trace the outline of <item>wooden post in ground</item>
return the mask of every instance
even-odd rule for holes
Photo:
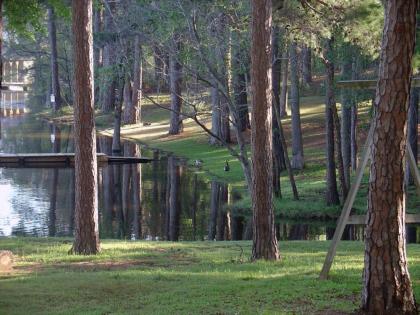
[[[352,185],[344,204],[341,214],[337,222],[337,226],[320,274],[320,280],[327,279],[327,278],[333,262],[338,244],[341,239],[346,223],[355,224],[354,220],[349,220],[350,213],[358,190],[361,182],[366,165],[371,156],[371,149],[373,133],[373,125],[371,125],[362,156],[362,160],[357,169],[355,181]],[[337,82],[337,87],[342,88],[369,89],[375,89],[377,80],[352,80],[350,81],[341,81]],[[407,144],[407,157],[414,180],[417,188],[417,192],[420,196],[420,175],[411,147]],[[418,216],[414,215],[406,215],[406,221],[414,223],[418,223]],[[412,83],[412,87],[420,87],[420,78],[413,78]],[[360,223],[361,218],[355,218]]]
[[[337,222],[337,226],[320,274],[320,279],[323,280],[327,279],[330,270],[335,256],[338,244],[340,242],[345,226],[349,223],[354,224],[353,220],[349,220],[350,214],[357,192],[359,189],[365,168],[371,156],[371,149],[373,133],[373,125],[371,125],[362,156],[362,160],[357,169],[355,181],[352,186],[346,199],[340,216]],[[420,196],[420,175],[411,147],[407,144],[407,156],[417,189],[417,192]],[[410,217],[410,223],[418,223],[418,216],[415,216],[405,215]],[[361,222],[359,218],[357,224],[364,224],[367,222]]]
[[[371,149],[373,133],[373,125],[371,125],[366,142],[361,161],[358,166],[356,173],[355,182],[351,186],[350,190],[346,199],[340,216],[337,222],[337,226],[332,240],[320,274],[320,279],[327,279],[328,275],[330,269],[335,256],[337,247],[339,242],[341,238],[349,217],[352,207],[364,173],[366,167],[371,155]]]

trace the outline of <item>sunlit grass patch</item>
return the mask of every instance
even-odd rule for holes
[[[318,277],[329,242],[311,241],[291,241],[279,243],[282,259],[278,262],[250,262],[251,243],[246,241],[234,242],[184,242],[102,241],[102,253],[93,257],[68,255],[67,252],[71,245],[71,240],[58,238],[13,238],[0,240],[0,248],[12,250],[17,257],[16,273],[0,276],[0,309],[7,314],[100,314],[104,313],[121,314],[190,314],[194,313],[207,314],[253,314],[257,313],[272,314],[321,314],[329,310],[338,313],[353,312],[359,306],[363,260],[363,244],[359,242],[341,242],[331,272],[331,278],[321,282]],[[410,269],[416,295],[420,295],[419,275],[420,245],[408,245]],[[20,268],[29,268],[27,273],[19,273]],[[30,264],[39,267],[30,270]]]

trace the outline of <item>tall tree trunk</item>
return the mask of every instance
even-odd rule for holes
[[[132,228],[132,235],[134,235],[136,239],[141,239],[142,235],[142,190],[143,192],[142,185],[142,164],[132,164],[132,174],[133,196],[133,210],[134,212]],[[139,145],[136,144],[134,147],[133,156],[140,157],[141,153]]]
[[[225,97],[221,97],[221,106],[220,104],[221,110],[221,137],[226,143],[230,143],[231,142],[230,123],[230,113],[229,108],[227,102],[229,102],[223,98]]]
[[[226,240],[226,227],[228,219],[226,210],[222,207],[227,203],[228,199],[228,188],[227,184],[223,183],[220,186],[219,202],[220,208],[220,214],[217,219],[217,228],[216,239],[217,241],[221,241]]]
[[[100,84],[98,84],[99,80],[99,75],[98,77],[97,71],[103,64],[103,47],[96,44],[94,48],[94,61],[95,83],[95,92],[94,90],[95,98],[95,103],[99,102],[99,93],[100,89],[99,88]],[[99,4],[94,11],[94,21],[93,28],[94,38],[95,40],[95,35],[103,31],[103,18],[104,12],[102,4]],[[68,80],[69,84],[72,81]]]
[[[132,170],[130,164],[126,164],[122,166],[122,214],[124,225],[124,234],[123,232],[124,237],[130,237],[129,228],[129,212],[131,207],[130,198],[132,191],[130,191],[130,184],[132,180]],[[134,144],[129,142],[125,142],[123,146],[123,156],[133,156],[133,150]]]
[[[358,113],[358,109],[357,96],[353,90],[353,103],[351,109],[350,137],[351,159],[351,169],[355,172],[357,168],[357,152],[358,150],[357,141]],[[358,80],[358,74],[359,70],[357,57],[354,55],[352,65],[352,80]]]
[[[289,57],[289,53],[286,45],[282,54],[281,69],[281,89],[279,105],[280,107],[280,114],[281,118],[283,118],[287,116],[288,98],[288,75]]]
[[[247,93],[246,78],[246,70],[242,64],[245,58],[244,58],[240,43],[238,38],[236,45],[233,45],[234,54],[233,63],[233,91],[235,104],[238,110],[239,121],[234,122],[239,125],[239,130],[242,132],[250,128]],[[238,35],[233,38],[239,37]],[[233,33],[235,35],[239,34]]]
[[[62,102],[60,89],[59,76],[57,54],[57,50],[56,27],[56,19],[53,7],[49,7],[47,11],[48,11],[48,23],[49,37],[51,53],[51,71],[52,89],[52,93],[55,97],[55,101],[53,104],[53,110],[56,111],[60,109],[62,105]]]
[[[300,116],[299,93],[298,63],[297,48],[296,42],[292,42],[290,46],[290,68],[291,90],[291,101],[292,133],[292,157],[291,164],[293,169],[303,169],[304,165],[303,145],[301,123]]]
[[[180,206],[179,192],[180,184],[180,168],[176,161],[175,157],[171,156],[168,159],[168,170],[170,177],[169,205],[169,241],[178,241],[179,235]]]
[[[273,133],[273,187],[276,197],[281,197],[280,172],[285,169],[284,152],[279,133],[279,125],[277,121],[276,116],[273,109],[272,119]],[[273,62],[272,78],[273,98],[273,102],[272,107],[279,106],[280,100],[280,87],[281,65],[281,60],[279,54],[279,44],[280,36],[278,27],[274,27],[272,33],[272,40]],[[280,111],[279,107],[277,110]]]
[[[407,134],[408,144],[411,147],[416,163],[418,158],[418,121],[419,117],[418,113],[419,101],[419,88],[412,88],[410,92],[409,104],[408,113],[408,119]],[[410,185],[414,184],[413,175],[410,170],[408,159],[407,161],[406,172],[405,174],[406,184]]]
[[[142,80],[142,70],[141,49],[139,35],[136,35],[134,43],[134,55],[133,78],[133,83],[131,87],[131,80],[126,78],[126,84],[124,92],[124,101],[125,105],[124,110],[124,124],[134,124],[138,123],[140,119],[141,99],[142,94],[141,90]]]
[[[362,302],[362,309],[369,314],[418,314],[407,265],[405,235],[405,219],[404,162],[406,143],[406,136],[407,104],[409,96],[412,69],[411,65],[415,42],[417,1],[413,0],[402,1],[390,0],[386,3],[385,18],[375,103],[376,113],[373,121],[374,127],[372,149],[372,159],[370,170],[367,223],[365,243],[365,259],[363,279]]]
[[[333,122],[335,137],[335,144],[336,158],[343,199],[346,199],[348,190],[345,178],[342,151],[341,137],[340,122],[338,115],[334,86],[335,85],[334,78],[335,70],[333,44],[334,38],[332,37],[326,41],[323,52],[323,58],[326,69],[327,74],[326,79],[326,87],[328,99],[328,106],[331,109],[333,117]]]
[[[119,81],[118,79],[119,85],[118,90],[119,94],[117,99],[115,103],[114,116],[114,129],[113,133],[112,152],[115,153],[120,154],[121,152],[121,133],[122,111],[122,107],[124,95],[124,79],[120,76]]]
[[[216,136],[221,137],[221,120],[220,99],[220,95],[218,90],[216,87],[212,87],[210,93],[211,91],[211,95],[212,117],[212,126],[211,130],[213,134],[218,135]],[[210,136],[209,141],[210,144],[213,145],[220,144],[218,140],[214,137]],[[216,81],[214,84],[217,85]]]
[[[156,45],[153,47],[154,67],[154,74],[156,85],[156,92],[158,93],[163,92],[168,90],[167,78],[169,65],[168,59],[168,55],[157,46]]]
[[[133,108],[128,123],[136,124],[142,121],[141,108],[142,96],[143,74],[142,49],[140,42],[140,38],[138,34],[135,39],[134,60],[134,73],[132,95],[132,102]]]
[[[312,51],[310,47],[306,45],[305,45],[302,51],[303,56],[302,57],[302,69],[303,83],[307,86],[309,86],[312,82]]]
[[[129,75],[127,73],[124,81],[123,100],[124,105],[123,116],[123,118],[124,124],[128,124],[130,120],[133,108],[132,97],[132,92],[131,81]]]
[[[334,65],[329,61],[331,60],[325,59],[326,75],[326,79],[325,83],[326,91],[326,105],[325,109],[326,115],[326,181],[327,185],[326,190],[326,201],[327,205],[336,205],[340,204],[337,186],[336,175],[335,151],[334,138],[334,115],[333,106],[335,106],[335,97],[333,89],[334,73]]]
[[[94,111],[93,56],[92,15],[92,0],[72,0],[72,7],[73,29],[74,39],[75,89],[74,132],[75,144],[75,220],[74,241],[72,251],[77,254],[96,254],[100,249],[99,243],[98,218],[97,173],[96,141]]]
[[[252,8],[252,18],[251,27],[252,31],[251,48],[251,60],[252,96],[253,112],[251,126],[252,170],[252,196],[253,218],[253,236],[252,259],[261,259],[278,260],[279,254],[275,230],[272,189],[272,104],[271,67],[272,60],[271,45],[272,11],[272,5],[271,0],[252,0],[251,4]]]
[[[98,33],[103,31],[103,16],[104,12],[103,7],[104,6],[100,5],[94,10],[94,20],[93,29],[94,35]],[[103,49],[98,44],[94,49],[94,70],[97,70],[101,65],[102,67],[102,55]]]
[[[182,99],[181,95],[182,91],[182,67],[179,61],[178,62],[180,48],[180,44],[177,42],[175,45],[175,51],[171,53],[170,58],[170,82],[171,104],[171,109],[169,133],[173,135],[181,133],[183,129],[183,124],[181,116],[182,104]]]
[[[114,108],[115,96],[115,90],[117,87],[117,77],[115,74],[115,69],[114,69],[116,62],[116,55],[115,42],[111,40],[106,43],[103,49],[103,67],[107,70],[106,75],[102,77],[100,91],[100,97],[101,107],[102,111],[107,113],[111,112]],[[110,0],[109,5],[110,13],[108,9],[105,10],[104,19],[104,30],[109,33],[114,32],[114,25],[113,18],[111,13],[115,13],[115,2],[111,1]]]
[[[194,241],[196,240],[197,226],[197,217],[198,201],[199,197],[198,190],[198,174],[194,172],[193,185],[193,192],[191,206],[192,227],[192,240]]]
[[[214,180],[212,180],[211,183],[210,207],[210,214],[208,230],[208,240],[214,240],[216,236],[217,217],[218,217],[219,208],[220,202],[219,204],[220,196],[220,184]]]
[[[102,168],[103,186],[102,185],[103,195],[102,199],[103,201],[102,215],[106,218],[107,222],[111,222],[113,214],[114,206],[115,202],[114,195],[114,172],[112,166],[107,166],[109,167]],[[108,155],[112,155],[112,139],[108,137],[100,137],[100,152]],[[111,225],[111,223],[108,224]]]
[[[284,163],[288,173],[289,181],[290,182],[293,194],[294,200],[299,200],[299,197],[294,177],[293,170],[291,166],[291,163],[289,158],[287,146],[281,121],[280,114],[277,104],[273,104],[274,113],[273,113],[276,117],[276,121],[278,128],[278,134],[279,140],[281,143],[283,150],[283,157]]]
[[[351,130],[352,108],[354,106],[353,102],[352,91],[350,90],[344,89],[341,94],[342,101],[341,102],[341,146],[343,163],[344,173],[344,177],[347,187],[351,186],[350,185],[350,178],[351,156]],[[342,69],[342,80],[350,80],[352,77],[352,64],[353,64],[351,56],[347,56],[347,57],[343,64]]]

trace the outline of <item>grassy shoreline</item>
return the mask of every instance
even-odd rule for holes
[[[245,198],[232,204],[233,208],[250,210],[251,204],[250,199],[246,191],[243,173],[239,161],[230,155],[226,148],[208,145],[208,136],[192,121],[188,119],[184,121],[184,131],[181,135],[173,136],[167,134],[169,117],[169,111],[155,106],[146,99],[142,106],[143,121],[148,123],[146,127],[142,124],[122,126],[121,135],[123,139],[145,145],[151,148],[173,153],[177,156],[188,159],[188,163],[192,166],[195,160],[202,160],[202,165],[201,169],[192,168],[207,180],[214,179],[228,183],[235,190],[242,191]],[[324,199],[325,185],[325,160],[324,145],[325,141],[324,118],[324,97],[312,97],[301,97],[301,116],[303,133],[304,151],[306,164],[305,169],[295,172],[296,183],[300,196],[300,201],[293,200],[293,196],[286,172],[282,172],[281,180],[282,198],[275,198],[276,216],[309,219],[335,219],[340,215],[341,206],[327,206]],[[363,103],[359,105],[359,146],[361,150],[367,131],[367,126],[369,119],[369,104]],[[354,205],[354,214],[365,214],[368,182],[368,174],[367,169]],[[113,122],[113,114],[103,114],[98,111],[96,119],[98,132],[103,135],[112,136],[113,132],[112,126]],[[70,106],[53,115],[49,109],[41,113],[41,117],[59,123],[69,123],[73,120]],[[420,211],[420,199],[412,186],[409,190],[408,207],[408,212],[414,213]],[[286,137],[286,141],[290,144],[291,134],[291,122],[289,117],[283,120]],[[225,160],[229,161],[230,167],[229,173],[224,171]],[[168,96],[154,96],[164,103],[168,100]],[[249,138],[249,133],[244,135]]]
[[[317,280],[329,242],[317,241],[295,241],[279,242],[282,260],[278,262],[249,262],[251,243],[246,241],[234,242],[173,242],[118,241],[102,240],[102,253],[96,256],[76,256],[67,254],[71,240],[59,238],[0,238],[0,248],[12,251],[16,256],[16,266],[13,272],[0,275],[0,313],[9,314],[219,314],[351,314],[358,308],[360,301],[361,279],[363,264],[363,244],[359,242],[342,242],[339,247],[336,260],[333,266],[330,279],[326,281]],[[408,244],[410,269],[415,295],[420,296],[420,245]]]

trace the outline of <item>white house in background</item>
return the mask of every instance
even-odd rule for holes
[[[32,84],[32,80],[31,69],[33,68],[34,60],[14,58],[9,60],[5,59],[3,62],[3,78],[2,85],[16,85],[20,86],[22,85],[29,86]]]

